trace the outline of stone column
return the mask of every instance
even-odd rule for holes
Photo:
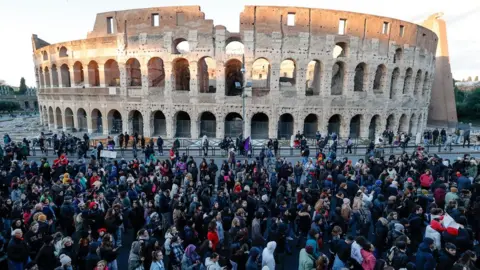
[[[244,138],[249,138],[247,137],[251,136],[251,115],[246,114],[248,115],[244,116],[247,118],[245,119],[244,120]]]
[[[44,121],[43,116],[44,118],[44,113],[43,109],[40,109],[43,107],[40,107],[39,111],[39,115],[40,119],[39,118],[40,122],[41,127],[42,126],[44,125]]]
[[[175,133],[174,126],[174,122],[172,118],[167,116],[166,123],[166,138],[171,139],[174,137],[174,131]]]
[[[324,96],[324,97],[332,95],[331,94],[331,87],[332,73],[332,69],[330,64],[330,68],[325,68],[324,73],[323,79],[321,84],[320,95],[320,96]],[[326,64],[325,66],[327,66]]]
[[[83,65],[84,81],[84,85],[86,88],[91,87],[89,79],[89,75],[90,75],[89,73],[88,62],[87,65]]]
[[[89,109],[88,107],[89,111],[86,111],[86,115],[87,127],[88,133],[93,133],[92,117],[90,107]]]
[[[306,94],[306,90],[307,70],[308,62],[306,66],[304,63],[297,63],[296,68],[295,81],[296,93],[297,97],[304,97]]]
[[[197,62],[193,62],[189,64],[190,74],[190,83],[189,88],[190,86],[190,90],[189,92],[190,96],[197,96],[199,91],[198,90],[198,64]]]
[[[144,111],[142,111],[143,123],[143,132],[144,136],[150,137],[151,135],[151,131],[152,127],[150,117],[149,115],[147,116],[148,113]],[[143,87],[142,88],[143,90]]]
[[[78,119],[78,115],[77,113],[78,111],[75,107],[73,110],[72,108],[73,116],[73,125],[74,129],[78,131],[79,127]]]
[[[271,97],[277,97],[280,93],[279,85],[280,73],[280,63],[271,63],[269,72],[269,76],[267,76],[268,80],[269,80],[270,92]]]
[[[142,93],[144,97],[148,97],[149,86],[148,71],[148,63],[144,63],[141,67],[141,73],[142,89]]]
[[[370,115],[365,115],[361,118],[360,123],[360,138],[368,138],[369,134],[370,121],[371,121],[372,116]]]
[[[65,111],[63,110],[61,111],[62,125],[62,129],[63,131],[67,131],[66,118]]]
[[[225,63],[222,61],[218,60],[216,62],[216,88],[215,99],[218,101],[223,101],[225,96],[226,91],[225,88],[226,88],[225,83],[226,85],[225,76],[225,66],[224,68]]]
[[[273,138],[274,139],[278,137],[278,117],[272,118],[269,117],[269,138]]]
[[[222,121],[217,121],[216,126],[216,138],[224,138],[225,134],[225,123],[222,119]]]
[[[100,87],[108,87],[108,86],[105,80],[105,73],[104,66],[103,64],[98,66],[99,78],[99,83]]]
[[[103,112],[102,113],[102,119],[103,135],[104,135],[108,136],[109,134],[109,124],[108,117],[107,113]]]
[[[126,96],[127,96],[128,92],[127,87],[128,83],[127,74],[127,69],[125,64],[123,63],[118,63],[119,67],[120,75],[120,89],[121,95]]]
[[[172,68],[171,62],[166,62],[164,65],[165,78],[165,82],[164,95],[167,97],[171,97],[173,89],[174,77],[173,79]]]
[[[53,70],[51,69],[49,70],[50,84],[50,88],[54,88],[53,74]],[[58,68],[57,70],[57,79],[58,77]]]
[[[71,87],[76,87],[75,74],[75,72],[73,66],[69,69],[70,83]],[[78,71],[79,74],[82,71]]]
[[[190,121],[191,125],[191,138],[193,139],[197,139],[199,136],[199,121],[195,120],[192,120]],[[197,118],[196,118],[194,119],[199,119]]]
[[[294,120],[294,127],[293,134],[296,134],[298,130],[299,131],[303,134],[304,132],[304,118],[297,116]],[[297,93],[298,95],[298,92]]]
[[[122,130],[123,134],[126,130],[129,135],[130,133],[128,117],[128,112],[124,111],[122,113],[121,111],[122,119],[122,126],[123,132]]]
[[[53,113],[54,127],[52,128],[57,129],[58,127],[57,119],[56,114],[56,110],[53,110]]]
[[[349,137],[350,133],[350,124],[351,118],[350,116],[344,117],[346,116],[342,116],[343,119],[341,120],[340,127],[340,135],[339,133],[340,139],[342,139],[343,140]]]
[[[354,81],[355,71],[353,71],[349,68],[351,67],[345,68],[345,69],[343,85],[342,91],[342,95],[352,95],[354,91]]]

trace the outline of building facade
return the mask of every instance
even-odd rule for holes
[[[89,32],[86,39],[50,44],[33,34],[32,41],[42,124],[52,129],[71,129],[105,135],[126,131],[151,136],[198,138],[204,135],[211,137],[237,136],[242,133],[255,139],[272,138],[288,138],[299,130],[311,138],[318,129],[321,133],[338,132],[341,137],[372,137],[386,129],[416,134],[426,126],[438,37],[431,31],[421,26],[396,19],[349,12],[318,9],[289,7],[246,6],[240,16],[240,32],[234,33],[206,18],[199,6],[178,6],[98,13],[93,31]],[[245,111],[243,116],[241,92],[246,84]]]
[[[13,87],[6,85],[2,85],[0,88],[0,100],[5,101],[10,101],[19,103],[20,107],[25,110],[30,110],[37,111],[39,108],[37,98],[37,89],[33,87],[27,87],[25,94],[18,94],[18,87]]]

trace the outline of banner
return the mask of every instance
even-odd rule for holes
[[[117,152],[116,151],[112,151],[104,150],[100,152],[100,157],[107,158],[109,158],[116,159],[117,155]]]
[[[250,136],[245,140],[244,145],[244,147],[245,151],[249,151],[250,147]]]

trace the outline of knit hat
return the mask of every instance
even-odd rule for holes
[[[38,221],[43,222],[45,222],[47,218],[47,216],[43,214],[40,214],[38,217]]]
[[[313,248],[311,245],[307,245],[305,248],[305,249],[308,254],[312,254],[314,249]]]
[[[455,244],[448,242],[450,243],[446,243],[445,245],[445,249],[456,250],[457,248],[455,245]]]
[[[89,205],[89,209],[93,209],[96,204],[96,202],[90,202]]]
[[[344,198],[343,200],[343,204],[350,204],[350,200],[348,198]]]
[[[65,254],[61,254],[59,258],[60,258],[60,262],[62,266],[64,266],[70,263],[72,262],[70,261],[72,261],[70,257]]]
[[[427,237],[425,238],[424,238],[423,242],[428,245],[430,246],[430,245],[434,244],[434,240],[431,238]]]
[[[21,229],[16,229],[12,231],[11,236],[15,236],[17,234],[23,233]]]
[[[382,180],[376,180],[375,183],[375,185],[380,186],[382,185]]]
[[[450,190],[451,192],[456,193],[458,192],[458,189],[455,187],[451,187]]]
[[[408,177],[407,180],[408,183],[412,183],[413,181],[414,180],[410,177]]]
[[[62,246],[65,247],[65,244],[69,242],[73,244],[73,241],[71,237],[66,237],[62,239]]]
[[[264,196],[263,194],[261,198],[263,202],[267,202],[268,201],[268,197],[265,193]]]
[[[402,231],[404,230],[404,226],[403,225],[399,223],[395,223],[394,226],[395,230],[398,231]]]

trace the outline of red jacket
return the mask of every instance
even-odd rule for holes
[[[207,235],[207,239],[211,241],[212,243],[212,250],[215,251],[216,251],[216,248],[219,242],[219,238],[217,232],[213,232],[209,231]]]
[[[365,270],[374,270],[376,262],[376,259],[372,252],[367,251],[363,249],[361,251],[362,259],[363,257],[362,268]]]
[[[421,187],[427,188],[431,188],[430,187],[433,182],[433,177],[430,175],[428,175],[425,173],[421,175],[420,180]]]

